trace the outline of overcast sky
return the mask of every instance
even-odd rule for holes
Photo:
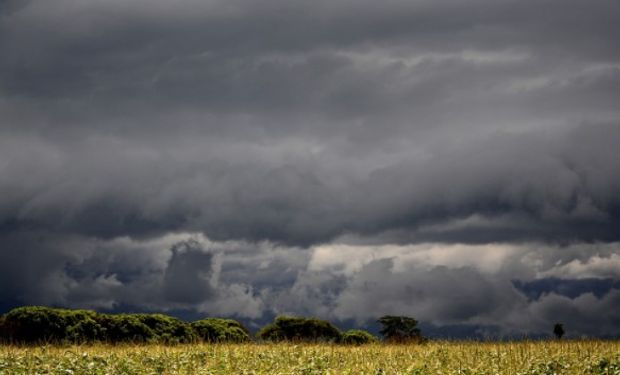
[[[616,0],[440,0],[389,1],[88,0],[0,0],[0,312],[25,303],[115,311],[160,311],[185,316],[229,316],[257,324],[278,314],[314,315],[345,325],[368,326],[383,314],[411,315],[437,335],[548,335],[556,321],[564,322],[568,335],[620,335],[620,115],[620,3]]]

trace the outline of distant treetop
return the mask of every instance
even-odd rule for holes
[[[420,341],[422,338],[420,329],[417,327],[418,321],[413,318],[404,316],[394,316],[386,315],[378,319],[378,321],[382,326],[380,333],[386,341],[403,343],[402,342]]]

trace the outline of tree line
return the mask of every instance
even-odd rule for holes
[[[272,342],[290,341],[297,342],[324,342],[357,345],[378,342],[379,338],[364,330],[356,329],[343,332],[330,322],[315,318],[280,316],[264,327],[253,337],[245,326],[236,320],[219,318],[207,318],[191,322],[186,322],[167,315],[142,313],[130,314],[109,314],[86,310],[63,309],[37,306],[27,306],[13,309],[0,317],[0,341],[5,343],[28,344],[59,343],[161,343],[168,344],[204,342],[213,343],[240,343],[254,340]],[[378,321],[382,326],[380,333],[384,341],[395,342],[420,342],[424,341],[415,319],[409,317],[393,316],[383,316]]]

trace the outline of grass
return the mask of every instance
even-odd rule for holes
[[[420,345],[398,345],[376,344],[354,347],[322,344],[204,344],[171,346],[155,345],[134,346],[130,345],[47,346],[37,347],[0,346],[0,374],[225,374],[409,374],[413,375],[434,374],[620,374],[620,341],[526,341],[502,343],[456,342],[438,341]]]

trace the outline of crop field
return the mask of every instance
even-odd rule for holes
[[[376,344],[353,346],[318,344],[192,344],[171,346],[159,345],[122,345],[52,346],[30,347],[0,346],[0,374],[412,374],[620,374],[620,341],[558,341],[491,343],[438,341],[417,345],[398,345]]]

